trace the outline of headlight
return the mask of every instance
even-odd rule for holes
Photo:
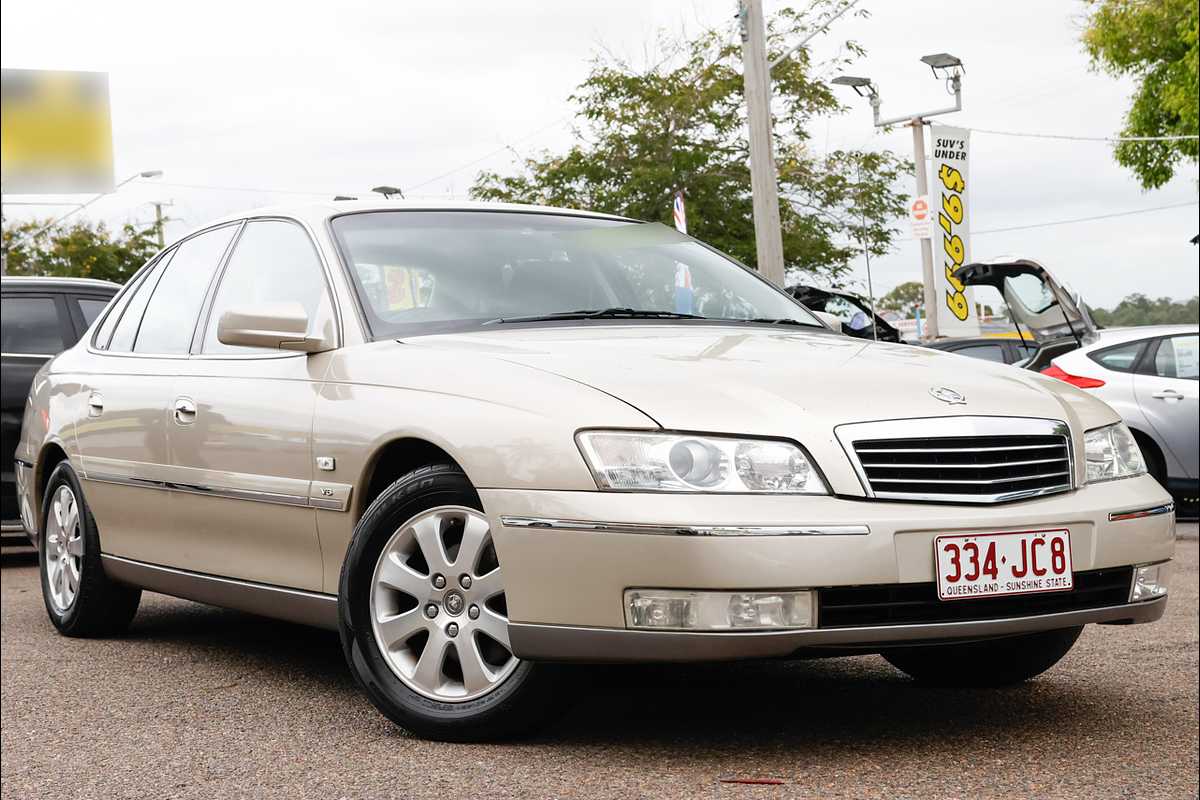
[[[589,431],[577,434],[577,441],[600,489],[632,491],[662,491],[679,492],[829,494],[823,480],[804,452],[794,444],[781,441],[686,435],[687,434]]]
[[[1086,481],[1091,483],[1135,476],[1146,472],[1145,463],[1136,441],[1127,426],[1123,422],[1087,431],[1084,438],[1086,466]]]

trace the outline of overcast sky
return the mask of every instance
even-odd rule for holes
[[[656,62],[653,46],[657,30],[693,32],[712,25],[732,32],[737,0],[603,0],[595,2],[271,3],[54,2],[3,2],[0,48],[4,67],[109,71],[118,180],[140,170],[162,169],[162,179],[131,184],[87,210],[113,224],[153,218],[152,200],[172,201],[170,236],[224,214],[259,205],[326,198],[337,192],[362,195],[381,182],[406,187],[416,196],[463,196],[479,169],[511,170],[516,156],[564,148],[570,141],[568,95],[587,74],[589,58],[602,46],[639,64]],[[1109,144],[976,135],[971,144],[973,257],[980,259],[1010,253],[1041,259],[1095,305],[1110,306],[1132,291],[1183,298],[1198,292],[1197,217],[1197,170],[1191,165],[1164,188],[1148,193],[1112,161]],[[942,0],[861,0],[870,18],[845,18],[810,46],[815,60],[831,57],[845,38],[856,39],[869,53],[851,72],[876,78],[887,116],[945,106],[947,95],[918,59],[929,52],[950,51],[965,61],[964,112],[941,118],[945,123],[994,130],[1101,136],[1118,132],[1131,86],[1091,72],[1078,41],[1084,5],[1078,0],[1020,0],[947,3]],[[818,150],[852,147],[889,148],[911,157],[910,131],[876,134],[864,100],[842,117],[813,126],[813,146]],[[877,293],[920,275],[918,248],[908,239],[873,264]],[[986,231],[1180,204],[1185,207],[1081,223],[994,233]],[[54,212],[5,204],[6,216]],[[787,4],[766,0],[768,14]]]

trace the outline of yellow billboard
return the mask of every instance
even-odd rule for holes
[[[113,189],[112,137],[107,73],[92,72],[3,69],[0,78],[0,182],[4,194],[24,194],[106,192]]]

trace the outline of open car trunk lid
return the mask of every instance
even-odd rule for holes
[[[1002,295],[1015,323],[1029,332],[1040,345],[1067,337],[1086,343],[1095,338],[1097,328],[1086,305],[1079,296],[1057,280],[1044,266],[1030,259],[1014,259],[966,264],[955,272],[955,277],[967,286],[992,286]]]

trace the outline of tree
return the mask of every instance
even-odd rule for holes
[[[1094,66],[1116,76],[1132,76],[1138,84],[1126,116],[1122,137],[1197,136],[1200,99],[1198,67],[1198,36],[1200,17],[1196,0],[1088,0],[1093,9],[1082,38]],[[1200,142],[1193,138],[1171,141],[1119,142],[1114,151],[1117,162],[1135,172],[1144,188],[1157,188],[1170,180],[1180,159],[1197,162]]]
[[[1107,327],[1136,325],[1197,323],[1200,319],[1200,297],[1195,296],[1186,302],[1176,302],[1164,296],[1153,301],[1142,293],[1134,293],[1125,298],[1113,310],[1093,309],[1093,317],[1098,324]]]
[[[756,262],[743,93],[739,48],[725,32],[710,30],[689,41],[664,39],[661,45],[668,57],[651,67],[639,69],[611,56],[597,56],[588,77],[569,99],[578,106],[575,144],[562,154],[545,153],[525,160],[517,174],[480,173],[470,191],[474,198],[586,208],[671,224],[671,200],[677,189],[685,193],[689,233],[751,265]],[[896,189],[896,181],[912,167],[889,153],[845,149],[822,154],[813,151],[806,128],[814,119],[846,111],[830,91],[825,75],[816,76],[804,49],[773,68],[775,150],[779,175],[784,253],[790,284],[807,272],[837,277],[865,245],[877,256],[886,252],[899,232],[891,223],[904,212],[907,196]],[[805,17],[786,8],[768,22],[768,57],[775,58],[805,33]],[[864,52],[849,41],[842,56],[820,67],[828,73],[837,70]],[[821,2],[812,10],[815,15],[830,3]]]
[[[97,278],[123,284],[158,250],[156,226],[141,229],[127,223],[116,235],[103,223],[76,222],[66,226],[60,225],[44,229],[47,222],[34,220],[3,229],[3,245],[5,250],[7,275],[18,275]]]
[[[879,304],[880,309],[893,311],[903,314],[910,314],[916,308],[921,306],[924,302],[924,293],[923,284],[918,281],[910,281],[899,284],[880,299]]]

